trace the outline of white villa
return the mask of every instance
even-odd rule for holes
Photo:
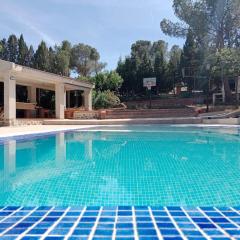
[[[70,106],[70,91],[82,90],[82,99],[84,110],[88,111],[92,111],[92,90],[94,87],[94,85],[88,82],[83,81],[79,81],[75,79],[54,74],[22,66],[11,62],[0,60],[0,82],[3,82],[3,88],[4,96],[2,112],[2,117],[5,125],[15,125],[16,121],[16,111],[19,109],[30,113],[26,115],[32,118],[31,113],[37,109],[37,89],[44,89],[48,90],[55,91],[55,112],[54,116],[58,119],[64,119],[65,115],[65,109]],[[16,98],[16,85],[27,86],[27,97],[28,101],[24,102],[18,102]]]

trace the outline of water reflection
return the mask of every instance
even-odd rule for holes
[[[4,174],[6,177],[7,178],[9,177],[16,172],[16,140],[11,140],[6,144],[4,144]]]
[[[56,141],[55,148],[56,148],[55,152],[55,156],[56,166],[59,167],[64,166],[64,164],[66,160],[66,147],[65,134],[62,132],[56,134]]]

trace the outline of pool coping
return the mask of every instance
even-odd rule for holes
[[[156,126],[156,124],[125,124],[117,124],[113,125],[83,125],[81,126],[77,125],[70,127],[63,127],[59,129],[55,130],[49,130],[51,129],[43,130],[34,130],[30,132],[19,132],[7,134],[0,134],[0,144],[2,144],[5,142],[12,140],[25,140],[30,139],[28,140],[34,139],[40,137],[48,136],[52,136],[58,133],[63,132],[70,132],[81,131],[81,130],[85,132],[88,130],[91,132],[96,131],[109,131],[107,130],[102,130],[104,129],[96,130],[98,129],[91,130],[91,128],[104,127],[113,127],[136,126],[148,126],[152,125]],[[236,128],[240,129],[240,125],[234,125],[214,124],[159,124],[159,126],[164,127],[164,126],[177,127],[194,127],[205,128],[203,127],[217,128],[222,127],[227,129],[228,128]],[[134,130],[127,130],[130,132],[134,132]],[[116,130],[116,132],[120,132],[122,131],[120,130]],[[110,131],[114,132],[114,129]],[[123,130],[122,130],[123,133],[125,131]]]

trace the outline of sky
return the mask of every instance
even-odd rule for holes
[[[165,35],[161,32],[160,26],[160,22],[164,17],[176,21],[172,8],[172,0],[20,0],[2,0],[0,10],[0,38],[6,38],[13,33],[18,36],[22,33],[27,43],[33,45],[35,50],[42,39],[50,46],[61,43],[62,40],[67,40],[74,44],[81,43],[88,44],[96,48],[99,52],[101,57],[101,61],[107,63],[107,69],[111,70],[116,68],[119,58],[130,54],[131,44],[138,40],[147,40],[154,41],[162,39],[169,43],[169,48],[175,44],[182,46],[184,41],[183,39],[172,38]]]

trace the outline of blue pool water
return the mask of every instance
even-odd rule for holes
[[[187,206],[235,206],[240,204],[240,132],[238,128],[209,127],[163,126],[146,126],[110,127],[92,128],[88,130],[79,130],[68,132],[61,132],[53,135],[20,139],[9,139],[0,143],[0,205],[20,205],[37,206],[41,205],[62,206],[102,205],[106,206],[117,205],[131,205],[172,206],[176,205]]]

